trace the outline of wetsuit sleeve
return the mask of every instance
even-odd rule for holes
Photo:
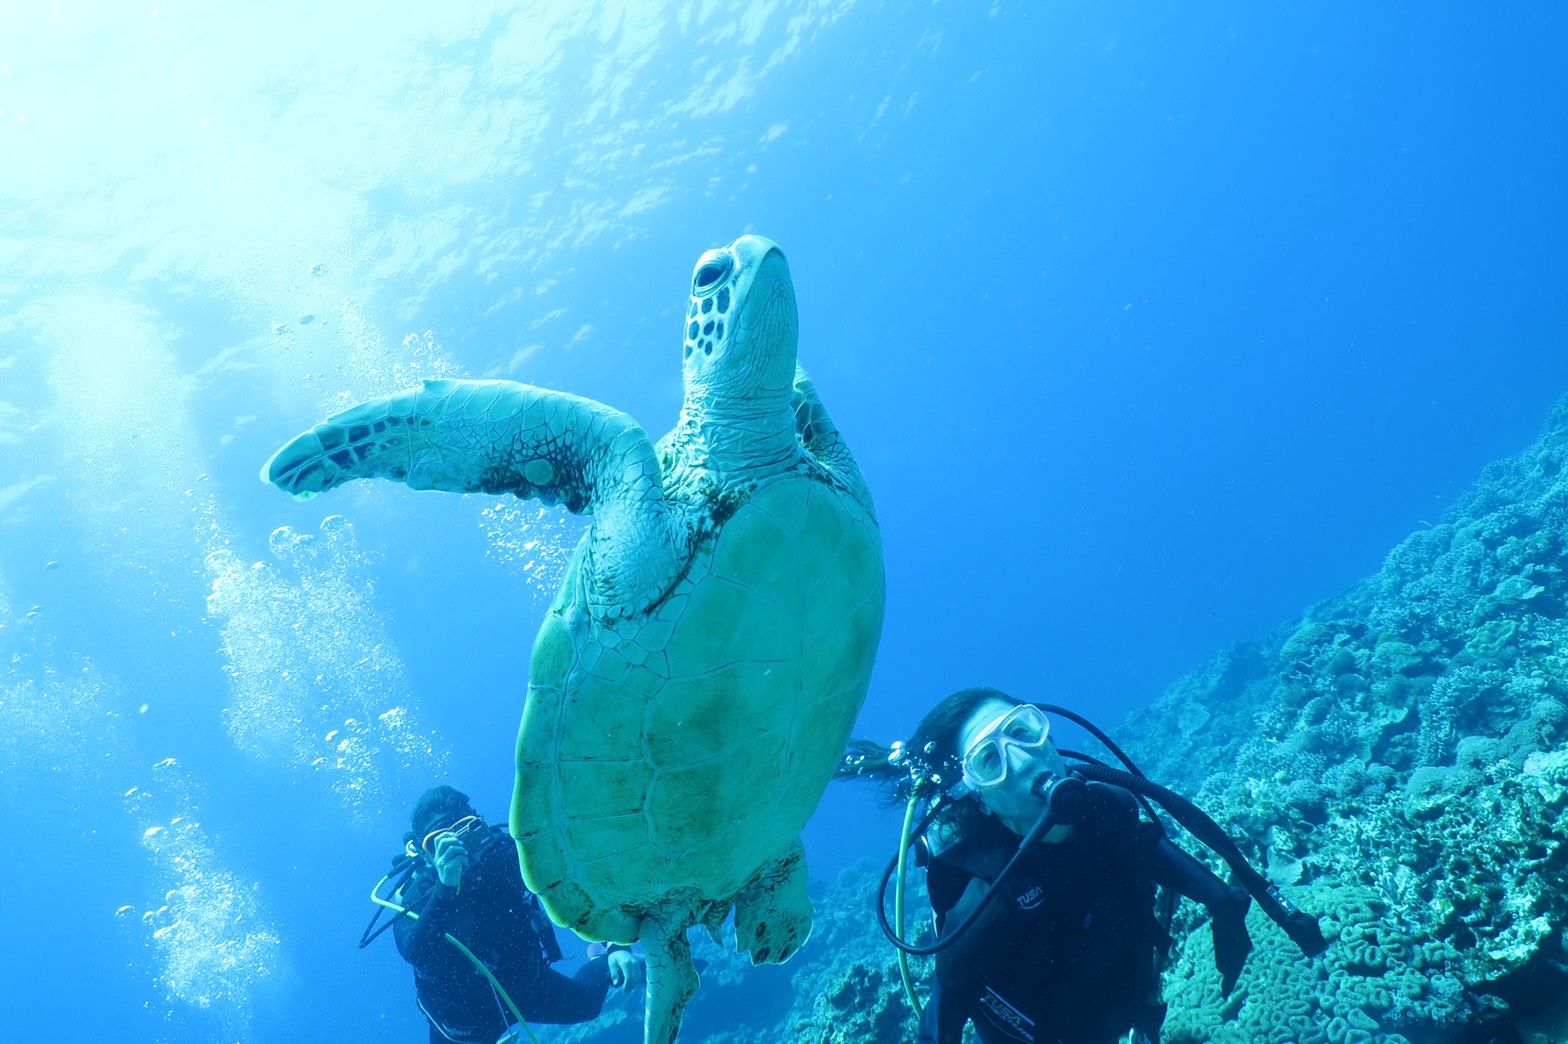
[[[609,964],[603,956],[589,961],[571,977],[540,964],[535,980],[515,997],[525,1017],[531,1022],[567,1024],[584,1022],[598,1017],[610,986]]]
[[[1151,845],[1152,876],[1156,883],[1174,890],[1184,896],[1200,903],[1212,910],[1226,901],[1234,890],[1190,855],[1162,836]]]
[[[1153,877],[1156,882],[1204,905],[1210,913],[1216,965],[1222,976],[1222,994],[1228,996],[1238,977],[1253,944],[1244,920],[1252,899],[1245,890],[1225,883],[1190,855],[1173,844],[1166,838],[1160,837],[1153,846],[1151,862]]]
[[[412,911],[419,917],[400,917],[394,925],[394,937],[398,950],[405,960],[416,966],[426,963],[437,948],[448,945],[445,936],[460,900],[458,891],[437,882]]]

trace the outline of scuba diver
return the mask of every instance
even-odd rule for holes
[[[1327,947],[1313,917],[1298,911],[1254,871],[1216,824],[1189,802],[1145,779],[1112,742],[1090,723],[1062,708],[1024,702],[993,688],[970,688],[950,695],[925,716],[910,741],[887,748],[855,740],[837,775],[888,784],[908,800],[903,839],[877,897],[877,916],[900,953],[906,991],[920,1021],[919,1044],[958,1044],[971,1022],[981,1043],[1096,1044],[1157,1042],[1165,1014],[1160,974],[1171,941],[1166,927],[1177,894],[1204,904],[1209,914],[1222,990],[1228,997],[1253,946],[1244,920],[1253,899],[1311,956]],[[925,872],[938,940],[916,947],[902,939],[904,863],[911,848]],[[1169,840],[1146,798],[1151,798],[1224,858],[1243,887],[1230,886]],[[1046,709],[1074,720],[1100,739],[1130,770],[1125,772],[1051,744]],[[910,982],[906,954],[936,954],[934,979],[923,1011]],[[897,871],[896,931],[884,911],[885,886]],[[1164,922],[1156,914],[1157,889],[1164,889]],[[917,826],[914,813],[924,803],[929,809]]]
[[[515,845],[504,827],[487,825],[465,794],[447,785],[426,790],[414,807],[403,853],[371,894],[379,909],[361,939],[362,948],[391,926],[399,953],[413,966],[418,1004],[429,1023],[429,1044],[493,1044],[535,1038],[526,1022],[578,1023],[597,1018],[610,986],[631,989],[645,978],[641,962],[625,946],[589,947],[590,960],[571,978],[549,967],[563,958],[548,916],[522,881]],[[376,927],[383,910],[395,911],[391,921]],[[392,878],[399,878],[390,898],[381,891]]]

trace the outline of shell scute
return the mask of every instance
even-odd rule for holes
[[[776,660],[796,655],[799,647],[798,631],[789,625],[799,612],[786,612],[755,589],[715,576],[691,593],[691,601],[678,627],[673,631],[665,651],[671,678],[689,678],[709,671],[716,665],[743,659]]]
[[[534,687],[559,686],[567,676],[577,656],[577,650],[571,634],[560,616],[552,613],[546,617],[535,640],[530,657],[530,681]]]
[[[604,644],[595,637],[587,637],[579,642],[576,658],[571,668],[574,675],[590,675],[594,673],[604,652]]]
[[[814,579],[805,583],[806,601],[811,608],[804,621],[805,641],[808,648],[817,645],[833,632],[840,629],[861,608],[856,603],[862,599],[867,577],[880,568],[880,545],[869,531],[858,525],[847,529],[834,554],[827,557],[825,566]],[[880,634],[880,614],[876,618],[878,625],[876,637]]]
[[[573,795],[571,812],[573,820],[642,815],[647,805],[647,792],[652,780],[652,773],[645,763],[634,761],[607,762],[602,761],[563,761],[558,767],[560,788]]]
[[[634,904],[647,901],[647,866],[659,863],[663,858],[659,850],[650,842],[645,841],[614,855],[584,862],[581,869],[583,877],[593,880],[601,892],[601,899],[613,903]],[[629,920],[627,928],[630,939],[619,939],[611,931],[600,937],[612,941],[635,941],[637,937],[635,920]]]
[[[648,653],[641,672],[634,671],[629,681],[647,689],[649,696],[660,690],[671,676],[668,654],[663,650]]]
[[[514,784],[510,818],[514,839],[531,842],[542,834],[548,832],[552,823],[557,820],[559,804],[556,773],[547,766],[534,766],[517,773]]]
[[[520,839],[521,864],[525,881],[530,890],[541,896],[556,889],[573,876],[573,867],[564,847],[560,829],[552,827],[530,838]]]
[[[647,652],[665,649],[674,631],[674,619],[661,616],[640,628],[632,642],[645,656]]]
[[[724,754],[764,734],[790,726],[798,693],[798,670],[792,662],[745,661],[730,664],[683,680],[678,689],[654,701],[649,709],[647,755],[655,766],[690,765]]]
[[[541,768],[554,764],[557,754],[554,739],[555,730],[551,724],[559,717],[563,694],[558,687],[531,687],[525,704],[517,741],[516,762],[520,773],[524,767]]]
[[[589,675],[596,681],[614,684],[623,683],[635,666],[640,666],[645,658],[647,652],[630,641],[623,641],[612,647],[601,646],[601,650],[591,670],[581,672]]]
[[[596,919],[592,898],[583,886],[572,880],[564,880],[548,893],[540,893],[542,898],[552,909],[557,907],[580,912],[565,926],[580,932],[594,932],[599,926],[593,923]]]
[[[797,721],[798,727],[792,730],[783,776],[790,781],[808,780],[820,788],[824,786],[849,738],[849,723],[843,722],[837,708],[845,693],[839,692],[818,700],[800,710]]]
[[[734,797],[722,792],[722,781],[728,775],[723,766],[710,761],[702,764],[666,770],[659,773],[649,794],[649,818],[653,826],[654,842],[672,863],[712,841],[714,823],[728,823],[733,817]]]
[[[851,517],[840,500],[834,497],[829,489],[819,485],[812,489],[807,499],[805,518],[796,531],[795,545],[800,565],[800,583],[808,588],[815,583],[826,573],[835,569],[836,561],[850,529],[857,521]]]
[[[599,659],[594,675],[573,675],[555,731],[555,758],[564,761],[624,761],[626,751],[642,749],[646,738],[648,699],[663,688],[664,678],[642,666],[631,666],[616,650],[607,650]]]
[[[808,694],[834,693],[844,689],[846,680],[843,671],[845,663],[862,663],[868,676],[873,655],[879,638],[883,615],[882,601],[865,600],[846,613],[814,643],[806,647],[801,658],[801,689]],[[863,687],[867,682],[863,675],[858,681]]]
[[[646,705],[647,700],[661,691],[667,683],[668,677],[667,665],[662,661],[663,653],[651,654],[642,666],[632,668],[623,683],[625,687],[638,694],[642,703]]]
[[[793,539],[803,528],[812,498],[821,484],[819,479],[808,468],[797,475],[765,488],[752,497],[748,504],[777,524]]]
[[[800,567],[796,550],[796,535],[761,509],[744,509],[718,534],[710,574],[746,588],[765,600],[788,604],[797,603]]]
[[[654,841],[667,861],[662,878],[669,883],[696,882],[711,896],[721,896],[738,889],[761,864],[777,852],[779,841],[767,826],[773,822],[774,802],[780,790],[780,755],[783,748],[775,735],[765,735],[701,764],[660,771],[650,792],[649,817]]]
[[[646,822],[641,813],[592,819],[576,819],[567,822],[563,828],[569,848],[579,861],[589,861],[624,856],[627,850],[635,846],[635,839],[646,833]]]

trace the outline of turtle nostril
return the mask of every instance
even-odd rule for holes
[[[704,294],[709,293],[731,273],[733,266],[733,258],[725,252],[702,264],[694,277],[693,288],[694,293]]]

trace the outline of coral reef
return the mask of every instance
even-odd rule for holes
[[[1329,951],[1309,960],[1254,906],[1248,920],[1256,946],[1232,996],[1222,999],[1202,910],[1181,904],[1167,979],[1166,1044],[1377,1042],[1384,1044],[1549,1044],[1568,1040],[1568,715],[1568,581],[1562,573],[1568,536],[1568,398],[1554,409],[1540,440],[1519,457],[1494,464],[1438,525],[1417,532],[1390,553],[1379,573],[1270,636],[1222,651],[1114,733],[1149,776],[1198,802],[1238,840],[1248,857],[1301,908],[1320,915]],[[744,969],[717,948],[682,1039],[713,1044],[887,1044],[914,1039],[914,1021],[903,997],[894,953],[867,915],[876,874],[867,868],[846,873],[818,902],[818,928],[811,942],[783,969]]]
[[[1269,638],[1230,649],[1129,720],[1118,736],[1153,778],[1198,800],[1302,907],[1321,914],[1332,945],[1324,957],[1307,961],[1255,910],[1252,925],[1258,948],[1231,999],[1219,999],[1204,933],[1185,934],[1168,977],[1168,1041],[1496,1041],[1568,1039],[1568,965],[1562,960],[1568,904],[1568,637],[1562,557],[1568,528],[1568,399],[1555,408],[1540,440],[1520,457],[1493,464],[1441,524],[1414,534],[1391,553],[1378,574]]]

